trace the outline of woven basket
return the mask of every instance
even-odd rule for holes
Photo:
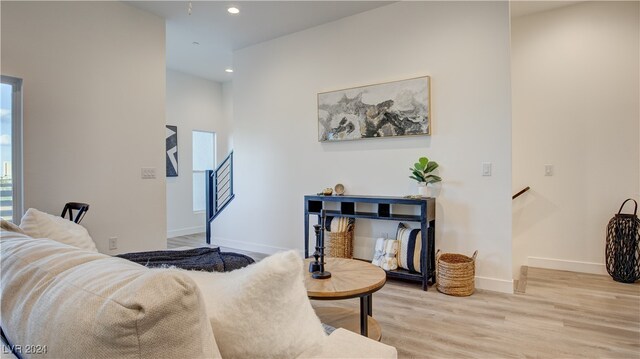
[[[437,290],[443,293],[454,296],[469,296],[474,292],[475,262],[477,254],[477,249],[471,258],[460,254],[448,253],[440,254],[438,249],[436,256],[436,264]]]
[[[328,234],[328,240],[326,244],[326,252],[327,256],[332,257],[353,259],[353,225],[348,230],[343,232],[324,232]]]

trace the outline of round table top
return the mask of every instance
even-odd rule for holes
[[[305,284],[309,299],[344,299],[358,297],[375,292],[384,286],[386,279],[386,274],[384,270],[368,262],[357,260],[338,258],[325,258],[325,270],[331,272],[331,277],[327,279],[314,279],[308,270],[310,262],[315,258],[307,258],[305,261]]]

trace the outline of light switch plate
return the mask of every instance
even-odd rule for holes
[[[490,162],[483,162],[482,167],[482,175],[485,176],[491,176],[492,174],[492,163]]]
[[[154,168],[141,168],[141,178],[144,179],[155,179],[156,177],[156,169]]]
[[[553,176],[554,169],[552,164],[545,164],[545,176]]]

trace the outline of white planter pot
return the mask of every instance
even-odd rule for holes
[[[423,197],[429,197],[430,193],[429,189],[426,183],[422,182],[421,182],[419,183],[418,184],[418,194]]]

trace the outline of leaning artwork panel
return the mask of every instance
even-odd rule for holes
[[[367,138],[421,135],[430,135],[430,80],[428,76],[328,92],[318,94],[318,134],[320,142],[351,140]]]

